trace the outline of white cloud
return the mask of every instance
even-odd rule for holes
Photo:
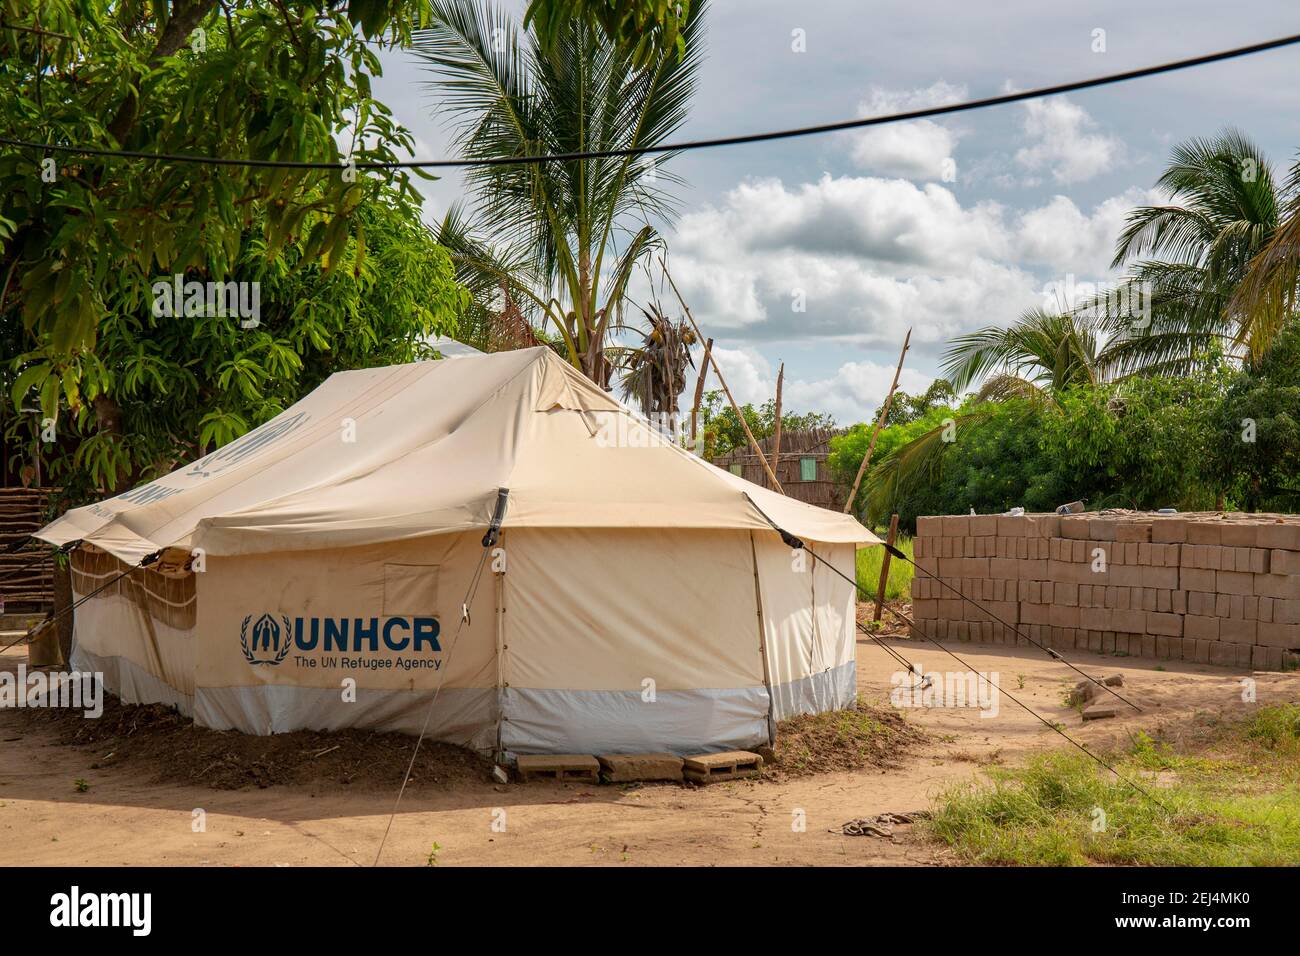
[[[865,129],[853,135],[851,154],[856,164],[868,173],[884,176],[899,176],[911,179],[948,180],[955,165],[954,152],[961,133],[930,119],[921,119],[903,123]],[[956,102],[966,98],[966,87],[952,85],[940,80],[928,88],[909,90],[893,90],[874,86],[870,88],[867,99],[859,104],[859,115],[870,116],[909,111]]]
[[[863,117],[891,113],[908,112],[934,106],[948,105],[962,101],[967,97],[967,88],[963,85],[950,84],[941,79],[929,87],[910,89],[890,89],[874,85],[869,88],[868,97],[860,105],[859,109]]]
[[[1102,202],[1086,214],[1069,197],[1056,195],[1042,206],[1022,213],[1017,219],[1015,253],[1021,261],[1047,266],[1056,271],[1090,275],[1101,277],[1109,274],[1116,241],[1132,209],[1140,205],[1160,202],[1158,194],[1135,187]]]
[[[832,375],[820,379],[807,380],[792,376],[793,363],[787,362],[783,398],[784,408],[799,413],[814,411],[832,414],[837,424],[844,426],[869,419],[886,396],[895,370],[894,366],[867,361],[844,362]],[[754,349],[714,348],[729,386],[738,402],[760,405],[775,396],[776,369],[766,358]],[[905,366],[900,378],[899,388],[913,394],[922,393],[933,380],[932,376]]]
[[[715,345],[713,352],[725,378],[729,389],[738,403],[742,405],[751,403],[757,406],[774,397],[775,389],[775,372],[762,354],[752,348],[732,349]],[[716,377],[711,371],[705,388],[718,388]],[[697,367],[702,358],[702,349],[697,349],[695,358]]]
[[[751,342],[796,339],[822,339],[895,350],[909,326],[920,349],[1039,302],[1038,285],[1030,274],[1009,262],[1013,238],[1001,207],[984,202],[964,208],[950,191],[936,183],[920,186],[901,180],[826,176],[817,182],[789,188],[775,179],[743,183],[727,193],[722,207],[708,207],[683,217],[669,246],[674,250],[673,272],[688,301],[712,330],[726,330]]]
[[[726,194],[721,204],[686,214],[671,239],[673,275],[708,332],[729,343],[824,342],[895,353],[907,329],[912,328],[916,365],[930,368],[950,337],[980,327],[1009,324],[1023,309],[1047,304],[1048,284],[1073,276],[1076,282],[1104,281],[1115,274],[1108,266],[1115,237],[1130,208],[1155,197],[1135,188],[1086,210],[1060,195],[1037,207],[1019,211],[987,202],[964,205],[945,186],[866,177],[824,177],[817,182],[789,186],[772,179],[742,183]]]
[[[832,377],[809,382],[798,380],[786,382],[784,392],[785,400],[791,408],[797,411],[811,409],[832,414],[837,424],[844,426],[871,419],[874,412],[885,399],[896,368],[868,361],[843,363]],[[934,378],[921,372],[905,367],[900,377],[899,388],[912,394],[923,393]]]
[[[743,182],[726,195],[723,207],[707,207],[682,218],[672,248],[715,258],[724,250],[742,247],[768,250],[795,249],[836,257],[874,260],[890,271],[960,269],[977,249],[1000,251],[1005,242],[1001,207],[994,203],[978,203],[966,209],[949,189],[934,183],[918,186],[903,180],[868,177],[823,177],[817,182],[787,188],[779,179]]]
[[[1062,96],[1026,102],[1022,129],[1032,143],[1016,151],[1015,158],[1018,165],[1031,172],[1050,171],[1056,183],[1067,184],[1087,180],[1113,168],[1123,156],[1123,144],[1118,138],[1096,131],[1096,123],[1086,110]]]

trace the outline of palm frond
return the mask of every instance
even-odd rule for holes
[[[456,125],[458,149],[464,157],[506,159],[526,155],[618,151],[661,144],[685,122],[703,54],[706,2],[692,3],[682,31],[686,52],[651,58],[644,68],[584,16],[549,26],[544,45],[496,4],[469,0],[431,0],[429,28],[418,32],[412,49],[433,76],[438,109]],[[561,326],[571,360],[602,383],[609,364],[600,357],[610,325],[621,308],[632,268],[658,240],[649,220],[670,218],[675,208],[666,190],[680,180],[660,169],[666,157],[606,157],[528,164],[506,163],[475,167],[466,175],[474,200],[463,231],[466,236],[492,237],[459,247],[457,264],[477,274],[478,286],[488,291],[501,279],[496,264],[516,271],[507,280],[511,289],[540,304],[541,315]],[[611,276],[604,275],[608,257],[615,259]],[[618,238],[630,237],[620,255]]]
[[[962,391],[991,373],[1000,372],[1033,382],[1036,386],[1055,392],[1080,383],[1095,381],[1098,356],[1098,341],[1095,329],[1087,321],[1072,313],[1056,313],[1036,308],[1023,313],[1015,324],[1007,328],[991,327],[955,337],[945,353],[942,365],[945,375],[957,391]]]
[[[1174,146],[1169,164],[1156,184],[1175,202],[1161,206],[1143,206],[1133,211],[1118,240],[1113,265],[1118,266],[1131,259],[1156,255],[1172,262],[1209,265],[1214,245],[1234,223],[1254,224],[1270,229],[1277,223],[1277,192],[1270,164],[1260,148],[1239,132],[1229,128],[1213,138],[1195,138]]]
[[[995,406],[990,403],[976,403],[963,412],[896,449],[879,463],[872,466],[865,483],[865,498],[868,510],[875,514],[886,514],[896,509],[896,504],[909,490],[934,480],[939,473],[944,455],[964,434],[968,436],[990,420]]]
[[[1022,400],[1040,406],[1052,405],[1054,399],[1050,393],[1029,380],[1008,374],[993,376],[985,380],[975,395],[976,403]]]
[[[1257,361],[1269,347],[1279,331],[1297,311],[1297,288],[1300,284],[1300,159],[1293,165],[1286,182],[1282,198],[1286,213],[1278,226],[1250,263],[1246,276],[1229,301],[1227,310],[1238,328],[1237,342],[1246,346],[1250,356]]]

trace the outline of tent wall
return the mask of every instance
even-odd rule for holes
[[[803,551],[793,551],[773,535],[755,535],[756,551],[776,720],[848,706],[856,697],[855,648],[855,587]],[[855,573],[855,546],[808,543],[820,558],[853,580]]]
[[[506,579],[505,746],[514,752],[696,752],[749,746],[766,741],[769,698],[764,682],[749,533],[666,530],[522,530],[506,532],[510,569]]]
[[[855,696],[853,587],[810,558],[801,564],[774,534],[744,531],[624,529],[506,529],[501,540],[506,574],[495,577],[497,554],[485,557],[479,530],[355,548],[206,558],[206,569],[193,576],[197,610],[193,630],[175,629],[125,593],[92,600],[77,610],[77,665],[103,672],[109,688],[128,702],[174,704],[201,725],[256,734],[351,727],[416,733],[425,725],[433,689],[442,686],[427,724],[430,738],[485,749],[500,745],[516,753],[696,752],[754,746],[769,740],[769,720],[844,706]],[[852,577],[854,546],[819,544],[813,550]],[[457,633],[463,601],[484,561],[467,623]],[[423,647],[413,646],[415,627],[426,627]],[[436,645],[426,628],[437,619]]]
[[[495,745],[496,702],[495,595],[490,566],[485,565],[470,608],[470,622],[458,630],[462,606],[484,554],[480,532],[434,537],[360,548],[209,559],[199,583],[199,631],[203,638],[197,662],[195,721],[210,727],[263,734],[308,728],[330,730],[351,727],[417,733],[424,725],[434,687],[442,686],[428,722],[430,738],[486,748]],[[250,663],[245,652],[246,636],[267,613],[283,632],[291,626],[314,645],[307,651],[295,646],[280,663]],[[419,620],[437,619],[436,647],[427,641],[416,651],[413,632]],[[390,633],[395,644],[408,644],[398,651],[385,644],[384,627],[396,618],[400,623]],[[404,664],[436,661],[438,669],[407,669]],[[357,641],[357,623],[378,629]],[[254,643],[255,658],[271,656]]]
[[[183,589],[175,585],[193,583],[145,569],[113,582],[128,567],[109,554],[92,550],[78,550],[72,557],[73,600],[77,600],[105,585],[104,589],[74,612],[74,647],[71,664],[77,671],[102,674],[106,686],[125,703],[142,704],[160,703],[175,707],[182,713],[191,716],[194,690],[196,633],[192,624],[194,602],[167,602],[166,594]]]

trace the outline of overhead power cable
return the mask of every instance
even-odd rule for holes
[[[906,121],[943,116],[1091,89],[1183,70],[1275,50],[1300,43],[1300,33],[1230,49],[1131,70],[995,96],[907,111],[795,128],[638,147],[513,157],[394,161],[363,161],[350,165],[357,169],[459,168],[535,164],[670,153],[765,142],[860,129]],[[291,161],[163,153],[61,144],[48,144],[8,137],[0,137],[0,144],[43,151],[139,160],[245,167],[336,170],[348,165],[337,162]]]

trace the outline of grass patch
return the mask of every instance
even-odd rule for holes
[[[797,716],[778,723],[776,744],[764,766],[764,774],[795,776],[893,765],[907,749],[925,739],[925,734],[907,721],[901,713],[891,708],[876,707],[858,698],[853,705],[845,709]]]
[[[880,570],[885,552],[882,546],[873,546],[859,549],[856,553],[856,570],[857,582],[868,594],[875,595],[879,585]],[[895,559],[891,559],[886,586],[885,600],[910,599],[910,585],[913,575],[912,566],[906,562]],[[894,545],[911,559],[913,555],[913,542],[911,537],[899,535]]]
[[[991,782],[956,787],[941,795],[924,830],[969,861],[983,864],[1060,865],[1106,864],[1203,866],[1294,865],[1300,858],[1300,704],[1285,704],[1262,708],[1243,722],[1217,725],[1190,753],[1144,734],[1135,735],[1128,747],[1108,755],[1107,761],[1165,805],[1161,808],[1080,753],[1062,752],[1041,755],[1022,767],[990,770]]]

